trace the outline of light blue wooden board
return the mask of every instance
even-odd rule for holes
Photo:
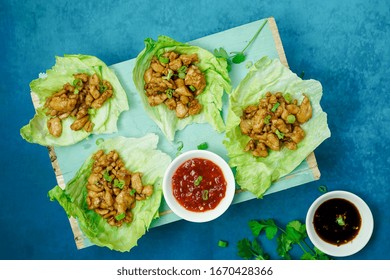
[[[148,133],[155,133],[160,137],[158,148],[173,158],[177,157],[179,142],[184,142],[182,152],[189,150],[196,149],[200,143],[207,142],[209,150],[218,154],[228,161],[227,152],[222,143],[224,137],[224,133],[217,133],[209,124],[195,124],[188,126],[183,130],[176,133],[175,139],[172,143],[167,140],[158,127],[149,117],[144,110],[143,106],[132,79],[132,70],[135,64],[135,58],[127,61],[110,66],[116,73],[128,96],[130,110],[121,114],[118,123],[118,133],[107,135],[92,135],[85,140],[69,147],[55,147],[57,159],[65,184],[71,180],[87,157],[97,149],[96,141],[100,138],[104,139],[118,136],[133,137],[140,137]],[[261,20],[208,36],[189,42],[191,44],[199,46],[212,52],[216,48],[223,47],[229,52],[242,50],[256,32],[264,20]],[[254,62],[266,55],[272,58],[280,58],[269,21],[252,45],[246,50],[247,58],[244,63],[232,67],[230,74],[233,87],[237,86],[248,70],[246,66],[246,62]],[[280,191],[306,183],[317,179],[307,161],[303,161],[292,173],[274,183],[266,194]],[[163,199],[160,209],[161,217],[153,222],[151,226],[155,227],[181,219],[171,212]],[[233,203],[243,202],[255,198],[250,192],[238,192],[234,198]],[[228,102],[228,98],[225,93],[223,115],[225,120]],[[86,238],[83,243],[85,247],[92,245]]]

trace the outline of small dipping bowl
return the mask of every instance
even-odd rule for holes
[[[343,191],[332,191],[322,195],[314,201],[307,212],[306,221],[306,227],[308,235],[314,246],[323,252],[331,256],[342,257],[353,255],[362,249],[368,242],[372,234],[374,226],[373,216],[367,204],[359,197],[351,192]],[[360,227],[355,236],[349,241],[345,243],[335,244],[324,240],[324,238],[320,236],[314,225],[315,214],[320,206],[324,207],[324,203],[329,204],[330,201],[336,201],[333,199],[340,199],[345,200],[354,206],[360,216]],[[331,220],[336,223],[336,217],[332,217]],[[342,227],[344,220],[339,221]]]
[[[204,150],[191,150],[180,155],[171,162],[166,171],[163,180],[163,193],[165,201],[171,210],[178,216],[188,221],[195,222],[205,222],[213,220],[222,215],[228,208],[231,204],[235,193],[235,179],[232,170],[224,159],[218,155],[212,152]],[[215,207],[215,208],[203,211],[195,211],[186,209],[175,197],[173,191],[173,179],[172,179],[178,168],[191,159],[205,159],[217,165],[220,169],[226,182],[226,188],[224,196]],[[207,193],[205,199],[207,201]]]

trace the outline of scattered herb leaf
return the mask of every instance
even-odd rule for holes
[[[314,247],[312,248],[307,244],[305,240],[307,237],[306,226],[300,222],[296,220],[289,222],[284,229],[277,225],[273,219],[266,220],[251,220],[248,224],[251,231],[255,238],[252,242],[249,239],[245,238],[237,242],[238,255],[245,259],[267,259],[268,255],[264,253],[257,238],[260,238],[262,232],[264,232],[268,240],[276,239],[277,244],[277,248],[276,250],[279,256],[284,259],[292,259],[290,252],[294,245],[296,245],[301,249],[303,253],[300,258],[307,260],[330,260],[329,256]]]
[[[227,63],[227,68],[228,72],[230,72],[232,67],[232,63],[237,64],[239,64],[245,61],[246,59],[245,51],[253,42],[258,36],[268,21],[269,20],[265,20],[261,26],[259,28],[252,38],[244,48],[242,51],[236,52],[238,51],[230,53],[235,55],[229,56],[229,55],[225,49],[221,47],[218,49],[214,49],[214,55],[218,58],[222,58],[226,59]]]

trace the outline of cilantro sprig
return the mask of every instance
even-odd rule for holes
[[[307,260],[326,260],[330,259],[328,256],[316,248],[311,248],[306,241],[307,235],[306,226],[300,222],[296,220],[289,222],[284,229],[276,224],[272,218],[267,220],[251,220],[248,224],[251,231],[254,236],[253,242],[246,238],[243,239],[238,242],[237,247],[239,256],[245,259],[269,259],[269,255],[264,252],[258,239],[263,232],[268,240],[276,239],[277,245],[277,252],[280,257],[284,259],[292,259],[290,252],[295,244],[303,251],[300,259]]]
[[[236,51],[230,52],[230,56],[228,53],[225,49],[221,47],[218,49],[214,49],[214,55],[218,58],[222,58],[226,59],[227,63],[227,68],[228,72],[230,72],[232,68],[232,64],[239,64],[245,61],[246,60],[246,56],[245,52],[249,46],[253,43],[260,33],[268,21],[269,20],[265,20],[261,26],[259,28],[252,38],[244,48],[240,51]]]

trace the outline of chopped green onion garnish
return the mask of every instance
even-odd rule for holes
[[[105,85],[101,84],[99,86],[99,92],[102,93],[106,91],[107,89],[107,87]]]
[[[204,200],[208,200],[209,196],[208,197],[209,191],[207,190],[202,190],[202,199]]]
[[[181,141],[178,142],[178,146],[177,150],[180,151],[183,149],[184,145],[185,144]]]
[[[196,180],[194,181],[194,185],[197,186],[199,186],[203,178],[202,176],[198,176]]]
[[[219,240],[218,242],[218,246],[221,247],[225,248],[226,247],[228,246],[228,242],[227,241]]]
[[[170,80],[173,74],[173,71],[170,69],[169,68],[167,76],[163,76],[162,78],[168,80]]]
[[[97,144],[95,145],[99,145],[104,142],[104,139],[102,138],[98,138],[95,143]]]
[[[291,103],[293,99],[290,93],[286,93],[284,96],[284,99],[289,103]]]
[[[293,115],[288,115],[287,118],[287,122],[291,124],[292,124],[296,121],[296,117]]]
[[[271,117],[272,116],[268,115],[263,119],[265,120],[263,120],[265,124],[269,124],[270,122]]]
[[[204,150],[208,148],[208,146],[207,142],[204,142],[200,144],[196,147],[200,150]]]
[[[130,194],[130,195],[134,195],[136,191],[135,189],[131,189]]]
[[[126,214],[124,213],[123,213],[116,215],[115,218],[118,222],[119,221],[125,218]]]
[[[339,226],[345,226],[345,221],[343,217],[343,215],[339,215],[336,217],[336,221]]]
[[[125,182],[122,180],[114,179],[114,187],[118,187],[119,189],[123,189]]]
[[[192,92],[196,91],[196,88],[192,85],[189,86],[189,87]]]
[[[275,112],[280,105],[280,103],[278,102],[274,104],[271,110],[273,112]]]
[[[184,72],[185,73],[187,69],[188,68],[184,65],[182,66],[178,69],[179,74],[180,72]]]
[[[283,133],[278,130],[276,130],[275,133],[279,139],[283,139],[284,137],[284,133]]]
[[[160,62],[165,64],[169,63],[169,58],[161,56],[158,58]]]
[[[79,92],[79,89],[76,88],[73,93],[76,94],[80,93]]]
[[[253,63],[252,61],[248,61],[245,66],[248,70],[250,67],[252,67]]]
[[[184,72],[180,72],[179,71],[178,76],[180,79],[185,79],[186,75],[186,73]]]
[[[83,84],[83,83],[81,79],[75,79],[73,82],[73,86],[77,87],[81,87]]]
[[[174,91],[174,89],[169,88],[164,92],[166,93],[168,98],[172,98]]]
[[[103,177],[106,181],[111,182],[112,181],[112,177],[110,176],[108,170],[105,170],[104,174],[103,172]]]
[[[327,191],[327,187],[323,185],[322,185],[318,187],[318,190],[323,193],[326,193]]]

